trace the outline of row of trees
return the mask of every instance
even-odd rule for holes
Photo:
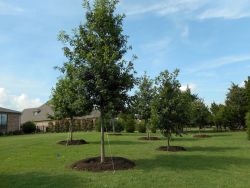
[[[92,5],[86,0],[84,0],[84,7],[86,10],[86,21],[73,31],[73,35],[69,35],[63,31],[59,34],[59,40],[63,42],[64,46],[63,50],[67,60],[62,67],[56,67],[61,72],[61,76],[52,92],[52,102],[55,112],[54,119],[70,119],[70,124],[69,128],[72,136],[74,118],[80,116],[86,115],[95,108],[100,111],[101,151],[101,163],[105,161],[104,138],[104,124],[106,119],[113,120],[122,112],[128,114],[137,114],[139,119],[143,119],[147,127],[148,137],[150,136],[150,126],[156,126],[161,130],[162,134],[168,138],[168,145],[173,133],[180,135],[183,131],[184,126],[188,126],[194,124],[199,126],[200,128],[205,125],[209,115],[209,110],[202,100],[195,95],[193,95],[189,89],[183,92],[180,89],[181,85],[177,78],[179,71],[177,70],[172,73],[164,70],[155,80],[151,80],[146,74],[139,82],[139,90],[133,98],[127,94],[138,82],[134,75],[133,61],[137,58],[134,55],[129,62],[124,57],[131,48],[127,43],[128,36],[124,35],[122,26],[124,15],[115,13],[118,0],[95,0]],[[228,99],[234,98],[235,96],[228,95]],[[241,126],[244,122],[237,122]],[[231,101],[226,103],[231,105]]]

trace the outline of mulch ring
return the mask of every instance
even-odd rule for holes
[[[106,135],[115,136],[121,136],[123,134],[119,133],[109,133]]]
[[[185,151],[187,150],[183,147],[179,146],[168,146],[170,147],[166,146],[162,146],[157,149],[158,150],[163,151],[176,152],[181,151]]]
[[[207,138],[212,137],[210,135],[202,134],[198,134],[193,136],[195,138]]]
[[[85,171],[99,172],[106,171],[113,171],[114,169],[117,170],[124,170],[131,169],[135,167],[135,163],[125,158],[120,157],[116,157],[110,158],[112,157],[106,157],[104,163],[100,163],[100,157],[92,157],[94,158],[90,158],[83,160],[79,161],[71,165],[72,170]]]
[[[148,137],[150,138],[146,137],[140,137],[139,140],[146,140],[150,141],[151,140],[153,141],[158,140],[162,140],[158,137]]]
[[[66,141],[68,140],[59,141],[58,144],[63,145],[82,145],[87,144],[89,143],[82,139],[79,140],[75,140],[69,141],[71,140]]]

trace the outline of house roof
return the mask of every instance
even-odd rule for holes
[[[8,113],[21,114],[21,112],[8,109],[0,107],[0,112],[4,113]]]
[[[54,116],[54,112],[51,106],[47,104],[45,104],[40,107],[36,108],[32,108],[23,110],[21,118],[21,122],[22,124],[28,121],[39,122],[45,121],[49,121],[52,120],[48,117],[50,116]],[[96,118],[100,117],[100,112],[97,110],[93,110],[90,114],[82,117],[78,117],[75,119],[89,119]]]
[[[28,121],[40,122],[41,121],[47,121],[52,120],[48,117],[51,115],[52,117],[54,114],[54,112],[50,105],[45,104],[37,108],[31,108],[23,110],[21,118],[21,123],[24,123]]]

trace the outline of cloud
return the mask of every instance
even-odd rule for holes
[[[150,14],[148,13],[154,14],[160,16],[167,16],[171,15],[176,14],[193,19],[198,19],[200,20],[217,18],[230,19],[237,19],[246,17],[250,17],[250,0],[219,0],[215,1],[209,0],[161,0],[159,1],[151,1],[151,3],[140,2],[136,4],[134,1],[130,4],[126,3],[123,1],[121,6],[128,16],[136,16],[144,14]]]
[[[41,105],[43,104],[39,98],[33,99],[29,98],[26,94],[16,95],[10,95],[6,89],[4,88],[0,88],[0,105],[1,107],[10,108],[15,110],[19,110],[21,111],[26,108],[30,108],[37,107]]]
[[[11,4],[1,1],[0,2],[0,15],[14,15],[19,14],[25,11],[24,10],[24,9],[18,6]]]
[[[167,49],[167,48],[170,44],[172,41],[172,39],[168,37],[164,37],[166,38],[161,38],[161,39],[150,42],[141,46],[142,50],[152,52],[161,52]]]
[[[186,91],[188,88],[192,91],[190,92],[195,92],[197,89],[197,85],[193,83],[188,83],[190,84],[182,84],[181,88],[179,89],[182,91]]]
[[[189,69],[188,72],[191,73],[206,71],[219,68],[228,65],[233,64],[246,62],[249,63],[250,59],[250,54],[244,54],[246,55],[242,55],[228,56],[212,60],[202,64],[202,65],[195,68]]]

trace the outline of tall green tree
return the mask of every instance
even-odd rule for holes
[[[129,99],[128,91],[132,89],[135,82],[133,64],[132,62],[135,57],[132,58],[132,61],[125,61],[124,56],[131,47],[127,45],[127,36],[123,34],[123,20],[125,16],[115,12],[118,1],[116,0],[95,0],[91,5],[88,0],[84,0],[84,7],[86,10],[86,22],[74,30],[73,36],[69,36],[65,32],[61,32],[60,38],[65,44],[64,52],[67,58],[73,61],[75,66],[80,69],[79,79],[83,80],[85,91],[90,98],[91,103],[95,105],[100,110],[101,114],[100,120],[101,122],[101,162],[103,163],[105,159],[104,140],[104,130],[103,123],[105,115],[111,111],[120,111],[122,107],[124,107]]]
[[[92,110],[92,106],[88,101],[82,87],[82,82],[76,78],[77,70],[71,65],[73,64],[65,63],[64,68],[60,69],[63,74],[63,75],[58,81],[55,88],[53,89],[52,90],[52,98],[50,102],[50,103],[53,107],[54,111],[54,117],[52,118],[59,119],[69,119],[70,121],[69,131],[70,133],[70,141],[74,140],[73,139],[73,128],[74,118],[77,117],[85,115],[91,111]]]
[[[141,119],[145,120],[145,123],[147,128],[148,140],[150,137],[150,125],[149,121],[151,114],[151,104],[155,94],[155,90],[153,86],[153,81],[148,75],[147,77],[146,71],[143,76],[140,80],[139,82],[139,86],[138,90],[135,95],[136,100],[135,104],[136,114],[138,114],[140,118]]]
[[[245,82],[245,92],[247,100],[247,109],[250,113],[250,76],[248,76],[248,78]]]
[[[157,118],[158,127],[163,135],[167,138],[167,143],[169,148],[172,134],[181,135],[183,131],[183,125],[188,121],[188,117],[186,114],[189,108],[190,102],[182,93],[180,89],[181,85],[177,79],[178,74],[180,70],[175,70],[172,74],[167,71],[162,72],[159,77],[158,76],[156,80],[157,88],[157,93],[154,102],[154,109],[158,117]]]

